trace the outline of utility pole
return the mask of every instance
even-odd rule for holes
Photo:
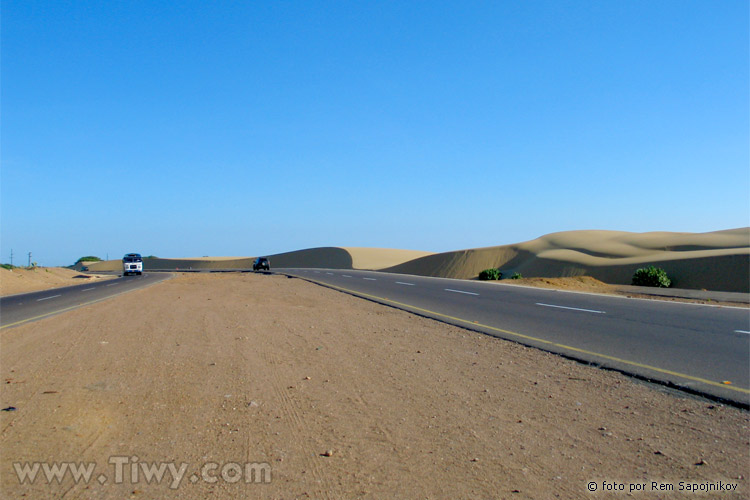
[[[28,255],[28,266],[26,267],[31,267],[31,260],[32,252],[29,252]]]
[[[13,266],[13,249],[11,249],[10,256],[10,262],[12,268]]]

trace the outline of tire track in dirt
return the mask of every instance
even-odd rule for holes
[[[271,369],[271,381],[273,388],[273,392],[285,417],[292,423],[291,430],[296,442],[301,443],[305,442],[306,426],[297,409],[297,405],[290,395],[290,388],[295,387],[286,385],[283,380],[279,377],[278,370]],[[322,471],[317,454],[313,455],[307,450],[302,449],[301,454],[303,461],[311,472],[314,480],[312,486],[317,490],[311,493],[311,497],[329,499],[342,497],[332,491],[333,486],[329,482],[326,474]],[[268,365],[280,365],[281,361],[271,353],[265,352],[263,356]]]

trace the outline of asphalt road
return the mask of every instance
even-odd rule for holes
[[[172,274],[160,273],[146,273],[140,276],[131,276],[96,282],[4,297],[0,297],[0,329],[12,327],[31,321],[40,319],[78,307],[100,301],[126,292],[145,287],[169,278]]]
[[[747,408],[750,403],[750,313],[747,308],[722,307],[569,292],[474,281],[424,277],[365,271],[318,269],[274,269],[274,271],[320,283],[379,302],[454,324],[617,370],[694,393],[706,395]]]

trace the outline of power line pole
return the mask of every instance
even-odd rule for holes
[[[10,256],[10,262],[12,268],[13,266],[13,249],[11,249]]]
[[[32,252],[29,252],[28,255],[28,266],[26,267],[31,267],[31,260]]]

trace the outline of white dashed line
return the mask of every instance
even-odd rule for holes
[[[105,285],[106,286],[114,286],[120,284],[118,283],[113,283]]]
[[[452,289],[443,289],[446,291],[457,293],[465,294],[470,295],[478,296],[480,294],[476,293],[470,292]]]
[[[750,331],[736,330],[733,332],[740,333],[750,334]]]
[[[43,298],[37,299],[37,301],[42,301],[54,298],[59,297],[62,295],[60,294],[56,295]]]
[[[369,278],[365,277],[365,278],[362,279],[366,280],[375,281],[378,279],[373,278]]]
[[[353,276],[347,275],[342,275],[342,277],[350,278]]]
[[[403,285],[414,286],[416,285],[412,283],[410,283],[397,281],[396,283],[395,281],[395,283]]]
[[[569,307],[564,306],[545,304],[543,303],[536,303],[536,305],[548,307],[558,308],[562,309],[573,310],[592,313],[605,314],[605,312],[603,311],[585,309]]]
[[[89,288],[81,290],[81,292],[83,292],[93,290],[96,288],[94,287],[90,288]]]
[[[334,275],[334,273],[326,272],[327,275]]]

